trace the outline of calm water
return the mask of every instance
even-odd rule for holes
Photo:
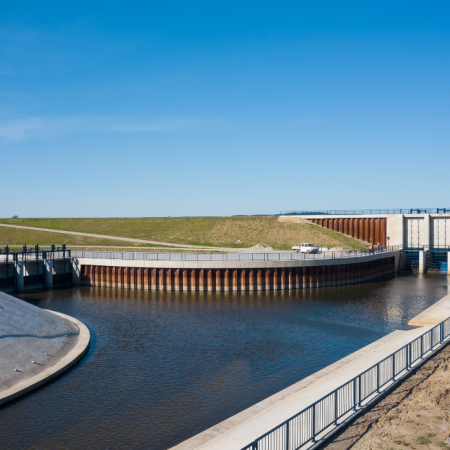
[[[182,293],[127,291],[105,288],[87,287],[28,293],[20,297],[40,307],[62,312],[78,318],[88,326],[92,335],[92,344],[86,357],[70,371],[38,390],[0,409],[0,449],[114,449],[130,448],[160,450],[165,449],[223,420],[396,329],[407,328],[407,321],[448,293],[447,275],[413,275],[355,286],[345,286],[288,292],[238,293]]]

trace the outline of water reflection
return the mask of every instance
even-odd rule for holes
[[[408,320],[447,294],[447,275],[409,276],[359,285],[292,291],[206,293],[128,291],[97,287],[27,293],[21,297],[40,307],[59,311],[78,318],[91,329],[92,345],[86,358],[71,371],[31,394],[0,409],[0,448],[92,449],[121,448],[166,449],[261,400],[396,329],[406,328]]]

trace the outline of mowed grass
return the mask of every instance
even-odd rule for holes
[[[139,248],[144,247],[152,247],[151,243],[147,245],[136,243],[119,241],[111,239],[102,239],[56,233],[41,231],[17,229],[12,228],[0,227],[0,247],[3,252],[3,247],[8,245],[12,248],[20,248],[24,245],[31,246],[38,244],[41,246],[49,246],[53,244],[60,247],[63,243],[70,247],[71,246],[80,245],[92,247],[97,246],[127,246]]]
[[[333,231],[325,229],[311,223],[283,223],[278,221],[275,215],[265,217],[181,217],[149,218],[74,218],[36,219],[0,219],[0,223],[55,229],[152,240],[169,243],[242,248],[260,244],[282,250],[288,249],[302,242],[310,242],[325,247],[343,247],[349,249],[357,249],[368,248],[367,244]],[[64,242],[68,245],[96,245],[133,246],[133,244],[105,239],[99,239],[25,230],[16,230],[0,227],[0,242],[7,243],[31,242],[48,243]]]

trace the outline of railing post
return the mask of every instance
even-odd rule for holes
[[[287,421],[286,426],[286,450],[289,450],[289,421]]]
[[[406,369],[408,372],[410,365],[410,358],[408,344],[406,347]]]
[[[380,388],[379,379],[379,362],[377,365],[377,372],[376,370],[377,374],[377,393],[379,393],[379,386]]]
[[[393,355],[392,371],[392,378],[395,382],[395,352]]]
[[[434,349],[433,348],[433,329],[430,330],[430,335],[431,345],[430,350]]]
[[[421,337],[420,353],[421,358],[423,358],[423,334]]]
[[[313,405],[312,416],[312,439],[314,443],[315,441],[315,404]]]
[[[358,406],[361,406],[361,374],[359,377],[359,387],[358,385],[359,391],[358,402]]]
[[[356,380],[354,377],[353,382],[353,396],[354,410],[356,410]]]
[[[337,393],[337,389],[335,392],[334,398],[335,404],[335,408],[334,415],[335,423],[337,423],[338,408],[337,406],[338,398]]]

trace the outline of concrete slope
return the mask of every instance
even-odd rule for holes
[[[14,225],[4,224],[0,224],[0,226],[5,227],[13,228],[26,229],[38,231],[43,231],[55,233],[84,236],[87,237],[92,237],[104,239],[110,239],[128,242],[142,243],[151,244],[162,245],[170,247],[188,249],[203,249],[223,251],[237,251],[237,249],[216,247],[210,247],[200,246],[185,244],[175,244],[157,241],[123,237],[79,232],[52,229],[33,227]],[[243,249],[238,249],[241,251]]]
[[[450,317],[450,295],[448,295],[409,321],[408,324],[411,327],[421,327],[429,325],[437,324]]]
[[[37,307],[4,293],[0,292],[0,399],[8,397],[7,392],[17,385],[30,386],[29,381],[43,372],[56,365],[74,350],[78,343],[80,334],[80,327],[76,322]]]

